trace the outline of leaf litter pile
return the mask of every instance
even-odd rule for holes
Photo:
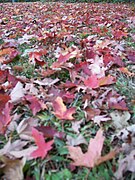
[[[134,4],[130,5],[126,4],[89,4],[85,3],[77,4],[51,3],[21,3],[13,4],[9,3],[7,4],[1,4],[0,11],[0,160],[1,178],[10,179],[14,176],[16,180],[27,179],[62,179],[94,179],[134,179],[135,167],[135,101],[134,97],[135,93],[135,83],[134,79],[135,67],[135,23]]]

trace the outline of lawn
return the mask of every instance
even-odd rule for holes
[[[91,3],[74,3],[54,2],[42,3],[37,2],[33,3],[2,3],[0,6],[0,171],[1,179],[16,180],[107,180],[115,179],[120,180],[131,180],[135,179],[135,113],[135,8],[135,4]]]

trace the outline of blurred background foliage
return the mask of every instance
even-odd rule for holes
[[[15,2],[34,2],[39,1],[43,3],[43,2],[47,2],[52,1],[50,2],[55,1],[53,2],[57,1],[57,2],[59,1],[62,2],[60,1],[65,2],[73,3],[80,2],[78,3],[83,2],[89,2],[100,3],[98,2],[103,3],[101,2],[105,3],[103,2],[112,3],[126,3],[135,2],[135,0],[0,0],[0,3],[5,3],[10,2],[14,3]]]

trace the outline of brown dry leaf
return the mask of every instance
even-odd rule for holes
[[[25,158],[19,159],[11,159],[5,156],[2,156],[0,159],[0,160],[3,164],[3,166],[4,166],[2,170],[4,174],[3,179],[6,180],[22,180],[24,179],[23,174],[23,168],[25,164],[25,160],[26,162]]]
[[[100,115],[101,111],[98,109],[87,107],[85,109],[85,115],[88,120],[90,120],[96,116]]]

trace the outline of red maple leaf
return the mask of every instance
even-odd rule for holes
[[[61,53],[58,59],[58,63],[59,62],[62,63],[60,62],[65,62],[71,58],[72,56],[72,54],[68,53],[64,55],[62,54]]]
[[[29,106],[32,111],[33,115],[37,115],[35,114],[40,111],[40,110],[45,108],[44,104],[36,97],[31,95],[27,95],[26,94],[25,99],[30,102]]]
[[[6,64],[10,62],[18,55],[19,55],[19,53],[16,49],[12,48],[4,48],[6,49],[1,49],[0,52],[0,61],[2,64]]]
[[[10,99],[10,96],[5,94],[0,94],[0,114],[1,112],[4,108],[6,104]]]
[[[1,113],[0,111],[0,134],[4,134],[8,125],[11,121],[11,117],[10,114],[12,107],[12,105],[7,102],[3,110],[2,111]]]
[[[121,96],[115,91],[111,91],[108,95],[107,99],[108,105],[108,107],[112,109],[123,110],[128,110],[128,108],[125,101],[122,96]]]
[[[29,55],[30,60],[31,60],[42,66],[46,63],[41,59],[41,56],[46,55],[47,51],[45,50],[42,50],[38,51],[30,52]]]
[[[36,129],[43,133],[44,137],[49,138],[53,138],[54,136],[62,139],[63,138],[65,134],[62,132],[58,132],[57,130],[50,126],[45,126],[41,125],[41,126],[36,127]]]
[[[84,80],[84,82],[85,86],[89,87],[93,89],[98,88],[99,87],[99,83],[98,79],[96,75],[91,75],[88,79]]]
[[[44,139],[44,138],[43,134],[36,129],[37,128],[32,128],[32,135],[34,139],[37,146],[37,149],[31,153],[31,155],[34,159],[35,158],[41,157],[42,159],[45,158],[48,152],[48,151],[52,149],[52,145],[54,141],[52,140],[46,143]]]
[[[7,74],[7,70],[2,71],[4,70],[0,70],[0,83],[4,83],[6,80]]]
[[[117,39],[122,39],[123,37],[127,37],[128,33],[124,32],[120,30],[118,30],[114,32],[114,37]]]
[[[73,120],[74,119],[72,115],[74,114],[76,109],[74,108],[76,107],[74,107],[67,109],[63,102],[63,99],[61,97],[57,97],[53,103],[53,108],[55,112],[54,113],[55,116],[60,119],[65,120]]]

